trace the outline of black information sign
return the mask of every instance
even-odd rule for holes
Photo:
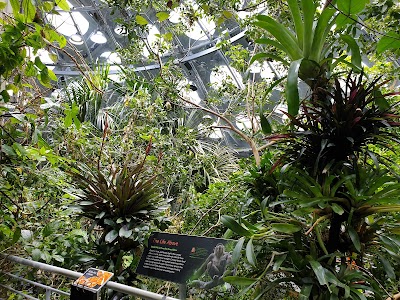
[[[223,276],[233,275],[232,256],[232,252],[235,245],[236,241],[215,238],[210,238],[164,233],[155,233],[149,238],[148,245],[145,249],[138,266],[136,272],[140,274],[178,283],[206,289],[212,288],[223,283]]]

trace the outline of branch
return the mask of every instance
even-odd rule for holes
[[[336,11],[345,16],[356,23],[357,24],[368,29],[369,30],[381,36],[385,37],[389,37],[396,40],[400,40],[400,39],[393,36],[390,36],[386,34],[372,28],[366,25],[362,22],[357,19],[353,18],[352,16],[347,14],[342,11],[337,7],[333,4],[330,2],[333,0],[328,0],[326,4],[324,5],[328,6],[328,5],[334,8]]]
[[[10,201],[17,207],[19,211],[22,211],[22,209],[19,205],[18,203],[17,203],[13,200],[5,193],[1,190],[0,189],[0,193],[4,196]]]
[[[233,190],[237,186],[232,186],[228,192],[224,195],[222,199],[218,201],[215,205],[210,208],[202,215],[198,221],[194,226],[189,233],[190,234],[192,234],[195,229],[205,216],[209,214],[212,210],[214,210],[216,206],[217,206],[228,197],[228,196]]]
[[[97,87],[93,82],[91,79],[82,68],[78,62],[75,57],[74,57],[64,49],[61,48],[55,45],[44,39],[48,44],[49,46],[54,48],[59,51],[62,52],[70,58],[75,64],[78,69],[85,78],[96,91],[100,94],[104,94],[104,92]]]

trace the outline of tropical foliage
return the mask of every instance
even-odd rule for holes
[[[66,54],[67,40],[39,18],[44,14],[69,9],[66,1],[11,1],[9,13],[2,11],[0,39],[0,165],[0,251],[28,257],[32,259],[77,270],[94,265],[114,272],[117,281],[177,295],[177,288],[135,274],[135,268],[149,234],[154,230],[239,239],[233,255],[237,275],[225,278],[225,286],[208,291],[188,291],[192,298],[222,299],[384,299],[398,293],[400,254],[398,155],[398,92],[391,90],[398,75],[396,60],[399,54],[399,6],[393,1],[362,1],[334,0],[325,2],[309,0],[259,1],[198,1],[197,5],[187,1],[107,1],[114,9],[125,8],[133,17],[121,22],[128,30],[129,46],[119,51],[127,65],[121,65],[123,84],[110,80],[108,65],[98,65],[92,70],[82,61],[75,61],[83,76],[59,86],[51,97],[57,77],[39,60],[39,50],[47,49],[54,60],[56,50]],[[216,46],[244,76],[243,89],[225,81],[200,104],[187,97],[190,84],[184,82],[185,74],[174,62],[162,58],[173,46],[173,34],[183,33],[202,16],[214,20],[217,27],[234,19],[244,28],[251,48],[222,39]],[[157,47],[150,47],[147,62],[160,64],[160,72],[143,79],[129,67],[142,60],[143,35],[150,26],[145,13],[150,7],[163,30],[157,37]],[[286,76],[259,81],[249,71],[255,62],[263,59],[279,64]],[[244,158],[226,143],[210,138],[218,130],[229,130],[232,137],[243,140],[253,158]],[[282,88],[285,121],[276,122],[271,93]],[[184,10],[182,23],[164,26],[175,7]],[[239,20],[238,13],[256,11],[262,6],[269,13]],[[67,284],[57,278],[49,278],[42,274],[41,281]],[[250,120],[250,126],[239,127],[238,116]],[[16,270],[29,277],[40,276],[37,272]],[[378,31],[384,24],[388,32]],[[7,4],[0,2],[0,9],[5,9]]]

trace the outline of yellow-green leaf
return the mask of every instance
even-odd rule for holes
[[[33,4],[31,0],[22,0],[22,6],[25,20],[28,22],[33,22],[31,21],[35,18],[36,12],[36,8]]]
[[[232,12],[225,10],[222,12],[224,16],[226,19],[230,19],[233,15]]]
[[[65,11],[70,11],[70,8],[66,0],[57,0],[55,1],[57,5],[60,9],[61,9]]]
[[[162,22],[168,19],[170,15],[168,12],[160,12],[156,13],[156,16],[159,21]]]
[[[42,6],[44,10],[44,11],[48,12],[52,11],[54,7],[54,3],[50,1],[44,1],[42,4]]]
[[[135,20],[136,18],[136,22],[140,25],[145,26],[149,23],[148,22],[145,18],[140,15],[136,15]]]

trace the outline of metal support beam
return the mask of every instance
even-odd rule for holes
[[[49,272],[59,274],[65,276],[69,278],[76,279],[84,273],[77,272],[70,270],[54,266],[39,262],[34,261],[11,255],[7,255],[0,253],[0,257],[2,257],[7,260],[24,265],[43,270]],[[148,300],[179,300],[172,297],[169,297],[144,290],[136,288],[114,282],[110,281],[104,286],[108,288],[125,294],[132,295]],[[36,299],[37,298],[31,298]]]
[[[29,295],[25,294],[20,291],[14,289],[8,286],[1,284],[0,283],[0,287],[2,287],[11,291],[28,299],[35,300],[40,300],[40,299],[33,297]]]

